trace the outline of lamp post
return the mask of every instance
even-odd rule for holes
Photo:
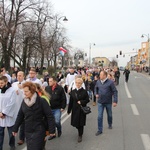
[[[149,67],[148,65],[149,76],[150,74],[150,41],[149,34],[145,35],[147,34],[143,34],[142,33],[141,38],[144,38],[146,36],[147,37],[148,47],[148,61]]]
[[[60,16],[58,19],[58,16],[52,17],[53,19],[54,21],[55,19],[55,24],[54,39],[54,45],[55,43],[54,47],[55,45],[54,58],[54,67],[55,73],[56,75],[56,70],[57,62],[56,64],[57,56],[58,54],[56,50],[57,50],[60,44],[59,43],[58,33],[59,31],[58,24],[59,24],[61,19],[63,19],[63,21],[67,21],[69,20],[65,17],[67,16]],[[62,67],[64,63],[63,55],[62,58]]]
[[[89,67],[91,64],[91,48],[92,44],[94,46],[97,44],[93,43],[89,43]]]
[[[74,57],[76,68],[78,67],[79,61],[80,59],[84,59],[84,54],[83,54],[80,52],[76,52],[74,56]]]

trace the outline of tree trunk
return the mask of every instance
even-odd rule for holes
[[[23,60],[22,69],[25,73],[26,69],[26,68],[27,66],[26,67],[27,59],[27,55],[28,41],[28,37],[26,37],[24,42],[23,55]]]

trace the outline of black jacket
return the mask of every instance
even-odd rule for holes
[[[86,105],[89,101],[89,97],[87,91],[82,88],[77,91],[75,88],[72,92],[71,92],[69,104],[68,109],[67,113],[68,112],[69,115],[72,111],[71,118],[71,125],[75,127],[78,127],[86,125],[86,116],[82,111],[80,105],[76,102],[79,100],[81,101],[81,105],[83,106],[87,106]],[[77,93],[77,97],[76,96]],[[78,99],[76,98],[78,97]]]
[[[55,132],[55,121],[51,111],[51,109],[49,105],[46,101],[46,100],[38,96],[37,96],[35,104],[32,105],[34,106],[28,107],[24,101],[22,103],[16,120],[15,124],[13,128],[13,132],[17,132],[19,127],[22,123],[24,120],[25,122],[25,132],[28,133],[34,133],[32,132],[37,131],[41,128],[45,128],[46,131],[44,119],[45,116],[46,118],[48,123],[49,131],[52,134],[56,133]]]
[[[93,80],[95,81],[92,81],[91,86],[90,86],[92,91],[94,92],[95,88],[95,87],[97,80]]]
[[[114,77],[117,78],[121,77],[120,76],[120,71],[118,70],[119,71],[115,71]]]
[[[66,96],[64,90],[61,86],[57,84],[56,89],[55,87],[54,91],[52,91],[52,87],[51,86],[47,86],[45,89],[47,93],[48,92],[49,93],[51,97],[50,100],[50,104],[52,109],[62,109],[60,108],[65,109],[66,105]]]

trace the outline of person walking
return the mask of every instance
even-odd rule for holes
[[[6,76],[8,80],[9,83],[11,83],[11,77],[7,72],[5,67],[3,66],[1,66],[0,75],[2,76]]]
[[[57,84],[57,78],[53,77],[50,77],[49,80],[49,86],[46,87],[45,90],[51,97],[50,104],[52,111],[53,114],[55,119],[55,124],[57,129],[58,135],[58,137],[60,137],[62,133],[61,119],[61,115],[64,110],[66,106],[66,97],[63,87],[61,87],[61,86]],[[57,136],[52,136],[48,138],[50,139],[48,140],[51,140]]]
[[[96,98],[98,99],[98,130],[95,135],[97,136],[103,133],[103,116],[104,108],[106,108],[107,115],[108,127],[110,129],[112,129],[112,119],[113,121],[112,114],[112,104],[115,108],[117,106],[118,98],[118,92],[113,81],[108,79],[107,76],[107,72],[105,71],[101,71],[100,74],[100,80],[99,80],[96,82],[95,91]],[[113,96],[113,100],[112,102],[112,98]]]
[[[25,80],[27,81],[31,81],[31,82],[40,84],[42,87],[42,83],[41,80],[37,78],[37,73],[35,68],[31,68],[29,72],[29,78]]]
[[[130,72],[128,68],[126,68],[123,73],[124,76],[125,74],[125,82],[128,82],[129,78],[129,76]]]
[[[94,79],[91,84],[91,89],[93,97],[93,106],[97,105],[96,104],[96,95],[94,93],[96,82],[98,81],[99,77],[99,75],[95,75],[94,78]]]
[[[54,136],[55,134],[55,123],[54,118],[52,114],[51,109],[49,105],[46,101],[46,100],[38,96],[38,95],[36,92],[36,87],[34,83],[30,82],[25,82],[22,86],[24,93],[25,96],[21,105],[15,124],[13,128],[13,135],[16,136],[18,131],[19,126],[23,123],[24,120],[25,124],[25,135],[26,139],[27,147],[28,150],[43,150],[45,135],[47,127],[46,128],[46,123],[48,124],[48,128],[49,130],[50,136]]]
[[[69,93],[76,88],[75,80],[73,80],[68,88],[68,93]],[[82,78],[82,76],[81,75],[77,75],[76,74],[75,79],[78,78]],[[82,85],[83,89],[85,89],[85,85],[83,81]]]
[[[69,72],[66,77],[66,82],[67,90],[68,92],[68,87],[71,85],[72,81],[76,80],[75,79],[75,77],[77,74],[72,66],[71,68],[70,66]]]
[[[50,106],[50,95],[45,91],[46,90],[42,88],[38,83],[34,83],[36,86],[36,91],[40,97],[44,98],[48,103]],[[47,139],[46,137],[49,135],[49,131],[46,131],[45,136],[43,148],[43,150],[45,150],[45,147]]]
[[[117,69],[116,67],[114,75],[115,79],[116,86],[117,85],[119,85],[120,72],[118,67]]]
[[[9,137],[9,142],[10,150],[15,150],[15,139],[13,135],[12,134],[12,129],[15,122],[16,116],[15,118],[16,110],[16,106],[15,108],[16,102],[16,94],[15,90],[11,87],[11,85],[8,81],[7,77],[6,76],[2,76],[1,78],[0,76],[0,150],[3,150],[4,134],[5,128],[6,126],[8,131]]]
[[[23,71],[19,71],[17,74],[17,79],[18,81],[13,83],[12,86],[15,90],[17,95],[16,100],[16,119],[18,114],[18,113],[21,106],[21,104],[23,100],[24,95],[23,93],[22,84],[25,83],[25,79],[24,81],[25,75]],[[23,122],[20,127],[19,134],[19,140],[17,144],[20,145],[22,145],[24,143],[25,139],[25,127],[24,122]]]
[[[84,88],[83,90],[82,84],[83,82],[82,78],[77,78],[75,79],[76,89],[73,90],[70,94],[70,99],[68,107],[68,109],[67,113],[70,114],[71,112],[71,124],[72,126],[77,128],[78,132],[78,142],[81,142],[82,140],[83,133],[84,129],[84,127],[86,124],[86,115],[82,112],[81,107],[80,105],[85,106],[86,106],[86,105],[89,101],[89,97],[87,92]]]

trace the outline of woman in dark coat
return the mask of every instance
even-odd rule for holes
[[[21,105],[15,124],[13,128],[13,135],[16,136],[18,131],[19,126],[21,125],[24,120],[25,124],[25,134],[27,146],[27,150],[43,150],[45,134],[47,128],[49,129],[50,136],[55,136],[55,123],[54,118],[52,114],[51,109],[49,105],[46,100],[38,96],[38,95],[36,92],[36,87],[34,83],[30,82],[26,82],[22,85],[25,97]],[[48,127],[45,125],[48,124]]]
[[[82,87],[83,80],[81,78],[77,78],[76,80],[75,78],[76,89],[73,90],[70,95],[70,99],[68,109],[68,113],[69,115],[72,111],[71,118],[71,124],[72,126],[77,128],[78,130],[78,142],[81,142],[82,140],[82,138],[84,127],[86,124],[86,115],[82,112],[81,107],[80,105],[85,106],[86,106],[86,105],[89,101],[89,97],[87,91],[84,89]]]

